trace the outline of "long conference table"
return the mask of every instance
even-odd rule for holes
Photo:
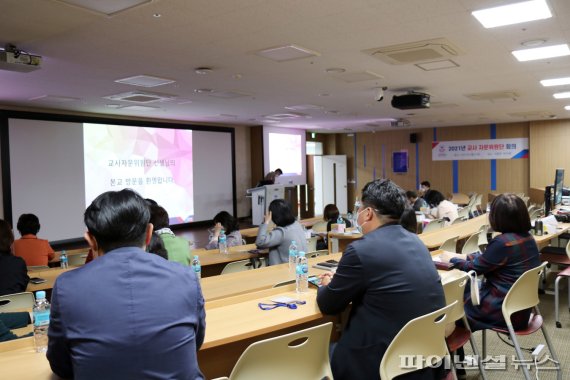
[[[478,232],[481,227],[489,224],[488,219],[488,214],[484,214],[477,217],[473,218],[461,223],[451,225],[436,231],[419,234],[418,236],[425,245],[430,250],[438,249],[446,240],[456,237],[460,240],[465,239]],[[332,247],[334,238],[338,241],[338,249],[335,251],[343,251],[353,241],[362,238],[362,234],[346,233],[341,233],[329,232],[329,247]],[[540,236],[534,236],[540,250],[549,244],[550,240],[567,231],[570,226],[568,223],[559,223],[556,231]]]
[[[203,294],[206,300],[206,334],[204,342],[198,353],[199,366],[207,378],[211,378],[229,375],[238,358],[248,345],[259,340],[297,330],[332,320],[336,321],[338,317],[322,315],[316,303],[316,290],[310,287],[307,293],[297,294],[294,289],[294,284],[273,288],[275,284],[294,279],[289,270],[288,263],[274,266],[202,279]],[[53,379],[57,378],[52,374],[44,354],[35,353],[33,346],[33,338],[24,338],[0,344],[0,379],[37,380]],[[286,296],[306,301],[306,305],[299,305],[297,309],[279,308],[264,311],[258,308],[258,302],[267,302],[276,297]],[[309,259],[309,274],[319,274],[323,271],[312,266],[317,263],[329,259],[339,260],[342,253]],[[453,278],[459,271],[439,272],[443,279]]]
[[[298,295],[294,290],[294,283],[273,288],[276,284],[294,280],[287,264],[274,266],[205,278],[201,280],[203,294],[206,301],[206,334],[204,343],[198,353],[199,365],[207,378],[211,378],[228,375],[245,348],[255,341],[297,330],[338,318],[320,314],[315,298],[315,289],[310,288],[308,293]],[[23,338],[17,340],[0,344],[0,378],[29,380],[36,379],[55,379],[44,355],[35,353],[32,338]],[[308,303],[293,310],[284,307],[262,312],[258,307],[258,302],[267,302],[280,295],[304,300]],[[332,254],[309,259],[310,274],[318,274],[323,271],[312,266],[316,263],[330,259],[339,260],[343,253]],[[547,244],[550,240],[568,229],[569,224],[560,224],[556,232],[535,237],[539,245]],[[443,281],[454,277],[459,271],[439,271]],[[484,223],[487,219],[481,218],[478,223]],[[437,255],[439,251],[432,251],[432,255]],[[443,233],[444,229],[435,233]],[[454,228],[453,233],[459,232]]]

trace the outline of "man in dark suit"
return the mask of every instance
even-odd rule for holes
[[[47,356],[53,372],[63,378],[92,379],[203,379],[198,366],[196,353],[203,341],[205,330],[204,302],[198,280],[190,268],[143,251],[151,239],[153,226],[149,224],[150,212],[144,199],[130,189],[116,192],[108,192],[97,197],[85,212],[84,219],[88,230],[85,237],[94,253],[95,260],[81,268],[62,274],[56,282],[53,292]]]
[[[335,274],[327,273],[321,276],[322,284],[318,291],[317,303],[324,314],[337,314],[352,303],[348,322],[332,354],[331,365],[335,380],[350,379],[379,379],[379,366],[386,349],[400,329],[410,320],[445,306],[445,299],[439,276],[427,249],[417,236],[403,228],[398,222],[406,206],[406,199],[403,190],[389,180],[377,180],[367,184],[362,191],[361,205],[356,219],[364,234],[362,239],[354,242],[345,249]],[[402,379],[435,379],[441,376],[441,370],[429,368],[403,376]]]

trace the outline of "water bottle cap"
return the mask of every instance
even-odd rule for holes
[[[293,240],[292,239],[291,244],[296,244],[295,240]]]
[[[45,291],[37,291],[36,294],[36,299],[44,299],[46,298],[46,294]]]
[[[302,251],[299,251],[298,254],[300,256],[305,256],[306,253]]]
[[[194,259],[198,259],[200,257],[198,255],[194,255]]]

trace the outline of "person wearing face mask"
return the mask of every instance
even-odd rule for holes
[[[321,286],[318,290],[317,302],[322,314],[336,314],[342,312],[348,305],[352,304],[348,322],[338,342],[332,351],[331,366],[335,380],[350,379],[379,379],[379,366],[388,345],[404,325],[411,320],[445,306],[445,299],[440,279],[427,248],[415,234],[405,229],[399,222],[407,206],[405,192],[390,180],[375,180],[367,184],[362,191],[361,206],[357,213],[356,220],[364,235],[362,239],[353,242],[344,251],[335,274],[328,272],[321,276]],[[441,379],[443,368],[426,368],[400,377],[402,379]]]

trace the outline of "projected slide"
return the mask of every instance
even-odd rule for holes
[[[193,167],[192,162],[192,130],[136,127],[83,123],[85,183],[85,200],[87,205],[100,194],[106,191],[115,191],[127,188],[133,189],[146,198],[154,199],[169,212],[171,224],[194,221]]]
[[[302,140],[301,136],[297,135],[278,133],[269,133],[269,159],[271,170],[279,168],[283,171],[284,174],[291,174],[300,175],[303,173],[302,160]]]

